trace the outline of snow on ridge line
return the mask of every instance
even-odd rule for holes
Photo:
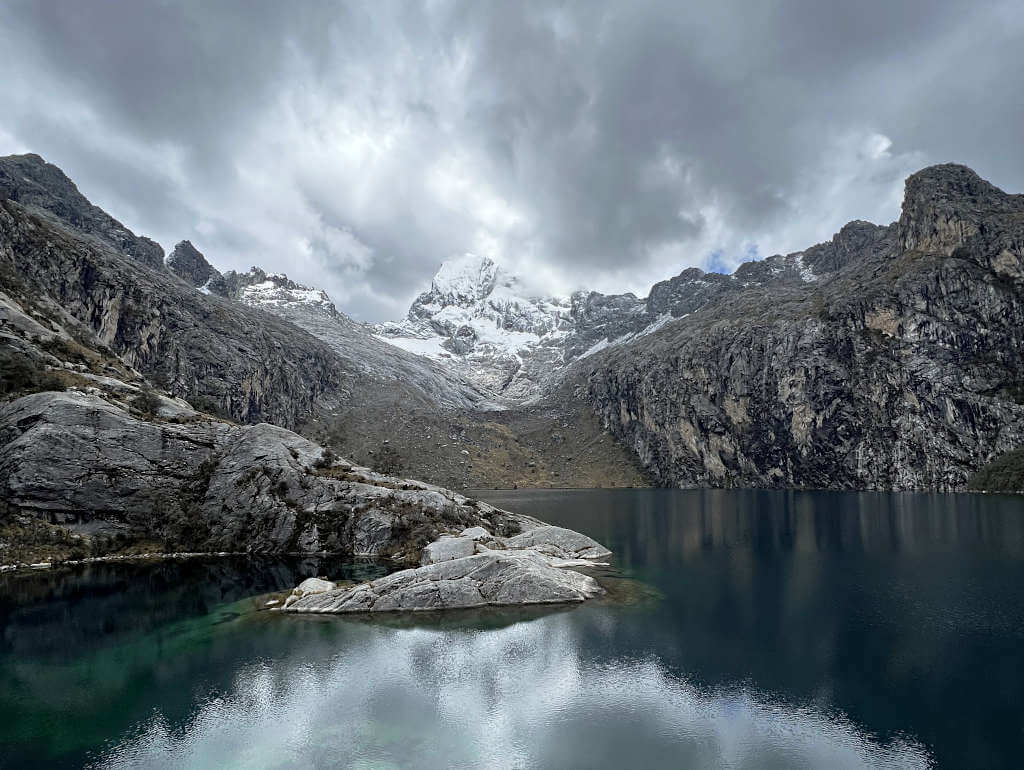
[[[496,264],[488,258],[468,253],[443,262],[431,281],[431,294],[441,295],[456,300],[467,300],[471,302],[485,297],[493,291],[500,271]]]
[[[655,332],[662,328],[672,321],[687,317],[689,313],[676,317],[668,313],[663,313],[653,322],[646,327],[634,333],[629,333],[610,341],[607,337],[600,340],[579,356],[576,360],[581,360],[597,353],[607,348],[624,344]]]
[[[247,304],[284,306],[294,304],[305,305],[325,309],[334,308],[333,302],[324,290],[297,285],[295,289],[282,286],[270,279],[275,276],[269,276],[268,280],[242,288],[240,299]]]

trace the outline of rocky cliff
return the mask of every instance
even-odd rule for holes
[[[72,181],[57,167],[47,163],[39,155],[27,154],[0,158],[0,198],[17,202],[21,207],[57,225],[69,225],[77,231],[151,268],[159,269],[163,266],[164,252],[160,245],[147,238],[137,236],[108,214],[90,203],[79,191]]]
[[[852,222],[825,245],[743,266],[730,277],[690,271],[652,290],[648,312],[666,311],[678,317],[643,338],[608,348],[576,364],[568,376],[614,434],[636,452],[661,483],[670,485],[759,486],[890,489],[960,489],[972,471],[994,456],[1024,443],[1024,196],[1005,194],[960,165],[929,167],[908,179],[901,219],[888,227]]]

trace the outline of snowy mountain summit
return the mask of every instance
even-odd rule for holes
[[[443,263],[431,282],[430,289],[419,295],[402,321],[379,324],[376,332],[384,340],[403,349],[441,361],[460,369],[467,378],[489,389],[518,400],[527,400],[536,393],[539,375],[545,368],[539,364],[557,365],[561,362],[562,342],[572,329],[571,302],[569,297],[539,297],[528,291],[517,277],[506,272],[487,257],[466,254]]]

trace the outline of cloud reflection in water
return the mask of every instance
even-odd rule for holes
[[[840,715],[783,703],[749,690],[705,691],[672,674],[655,658],[596,659],[584,643],[583,623],[607,631],[618,620],[605,610],[589,609],[585,613],[559,613],[542,619],[484,631],[399,630],[346,622],[345,644],[321,659],[295,657],[241,668],[230,693],[198,705],[193,718],[180,730],[172,730],[158,715],[110,751],[98,765],[113,767],[289,767],[293,766],[518,768],[622,766],[629,767],[929,767],[929,754],[909,738],[882,743]]]

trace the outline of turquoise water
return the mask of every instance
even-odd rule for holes
[[[372,623],[338,617],[294,617],[254,611],[256,595],[291,586],[309,574],[359,578],[383,573],[384,565],[310,559],[238,560],[102,565],[57,572],[0,575],[0,766],[5,767],[820,767],[1017,767],[1024,751],[1024,502],[999,496],[650,490],[534,491],[474,493],[493,502],[589,533],[615,550],[615,599],[568,609],[458,614],[437,620]]]

